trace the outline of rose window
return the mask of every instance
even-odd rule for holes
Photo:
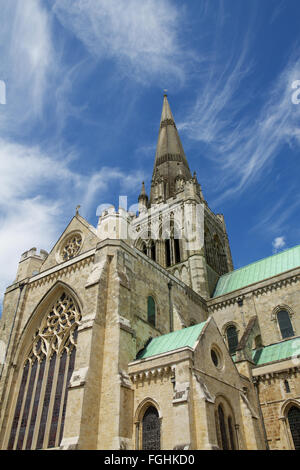
[[[68,238],[64,245],[63,246],[61,251],[61,255],[64,261],[71,259],[76,256],[79,252],[81,248],[82,244],[82,238],[80,234],[75,234]]]

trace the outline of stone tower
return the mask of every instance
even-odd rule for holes
[[[230,249],[223,215],[215,215],[209,208],[204,198],[195,172],[192,176],[170,106],[166,95],[164,95],[153,173],[151,184],[150,198],[146,195],[144,183],[139,198],[139,216],[132,221],[135,243],[138,248],[168,270],[203,297],[209,298],[214,288],[219,276],[233,269]]]

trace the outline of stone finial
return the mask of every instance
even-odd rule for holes
[[[142,182],[142,188],[138,199],[139,201],[141,200],[148,201],[148,197],[146,193],[145,186],[144,182]]]

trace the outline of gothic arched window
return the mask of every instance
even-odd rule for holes
[[[174,250],[175,260],[175,264],[180,263],[181,259],[180,252],[180,243],[178,238],[174,238]]]
[[[277,313],[277,318],[282,338],[283,339],[294,336],[294,333],[289,314],[286,310],[282,310]]]
[[[155,242],[152,241],[150,245],[150,256],[153,261],[156,261],[156,247]]]
[[[292,406],[289,411],[287,415],[288,420],[293,441],[294,444],[295,450],[300,450],[300,408],[296,406]]]
[[[169,239],[165,240],[165,253],[166,267],[167,267],[171,266],[171,241],[172,240]]]
[[[148,322],[155,326],[156,320],[156,307],[155,302],[152,296],[150,296],[148,297],[147,306],[147,318]]]
[[[160,450],[160,421],[159,417],[158,412],[155,407],[151,406],[147,408],[147,409],[143,417],[142,424],[142,450]]]
[[[229,449],[227,435],[226,430],[225,419],[223,409],[221,405],[219,405],[218,408],[218,415],[219,427],[221,438],[221,445],[223,450],[227,450]]]
[[[8,445],[8,449],[45,449],[59,446],[62,436],[64,425],[67,395],[67,386],[74,368],[76,348],[77,330],[81,317],[79,309],[71,297],[64,292],[56,301],[42,322],[34,337],[30,348],[20,373],[19,391],[13,417]]]
[[[227,339],[229,351],[230,354],[234,354],[236,351],[238,344],[238,335],[237,330],[235,326],[231,325],[226,330]]]

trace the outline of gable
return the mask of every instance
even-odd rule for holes
[[[67,260],[64,253],[66,247],[70,254],[74,253],[74,258],[78,255],[95,248],[99,240],[96,234],[96,229],[93,227],[84,219],[79,215],[75,215],[65,230],[52,249],[42,265],[40,271],[41,272],[53,267]]]
[[[202,371],[210,376],[229,383],[238,387],[240,380],[240,375],[230,355],[226,345],[213,317],[210,317],[206,323],[199,337],[197,344],[195,345],[194,362],[195,368]],[[217,356],[218,361],[216,366],[213,360],[213,353]]]

